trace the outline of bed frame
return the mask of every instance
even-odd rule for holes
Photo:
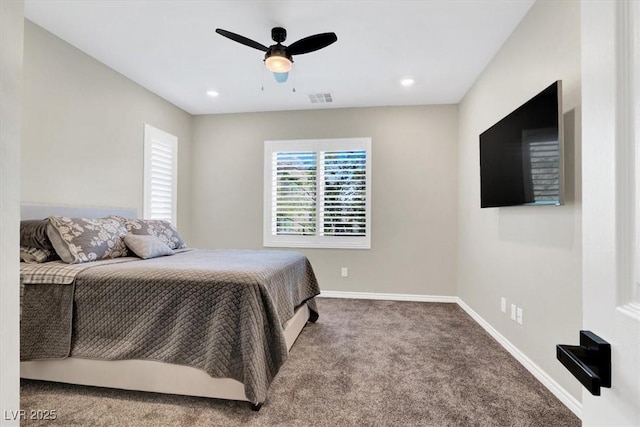
[[[100,360],[69,357],[65,359],[26,361],[20,362],[20,374],[22,378],[131,390],[245,401],[250,402],[253,410],[259,410],[263,402],[251,402],[246,398],[243,383],[232,378],[213,378],[200,369],[151,360]],[[101,217],[109,215],[119,215],[127,217],[136,217],[138,213],[134,209],[118,208],[85,208],[69,206],[37,205],[22,205],[21,210],[21,219],[42,219],[52,215],[61,215],[75,217]],[[283,327],[288,351],[304,327],[310,315],[309,307],[304,303]]]

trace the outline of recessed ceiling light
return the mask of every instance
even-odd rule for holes
[[[409,77],[401,79],[400,84],[404,87],[408,87],[412,86],[415,82],[413,78],[410,78]]]
[[[220,94],[216,91],[212,90],[209,90],[205,93],[208,95],[212,97],[216,97]]]

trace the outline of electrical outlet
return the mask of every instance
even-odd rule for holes
[[[344,277],[348,277],[348,268],[346,267],[342,267],[341,270],[341,277],[346,278]]]
[[[515,304],[511,304],[511,320],[516,321],[516,312],[517,308]]]
[[[506,313],[506,299],[505,297],[501,297],[501,311],[504,313]]]
[[[517,323],[521,325],[523,324],[523,309],[519,307],[517,308],[516,319]]]

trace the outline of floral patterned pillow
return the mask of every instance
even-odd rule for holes
[[[178,231],[169,221],[163,220],[154,220],[134,219],[120,218],[129,233],[136,235],[151,235],[155,236],[168,246],[171,249],[181,249],[187,247]]]
[[[56,252],[65,263],[80,263],[112,258],[127,256],[128,252],[123,239],[128,232],[121,222],[114,218],[73,218],[57,216],[50,216],[47,234]]]

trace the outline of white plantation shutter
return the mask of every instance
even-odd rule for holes
[[[322,228],[321,235],[328,236],[366,236],[367,216],[366,204],[367,200],[367,154],[366,150],[349,151],[345,150],[321,152],[322,187],[320,205],[320,223]]]
[[[272,233],[276,235],[316,235],[316,180],[317,156],[315,152],[305,151],[293,151],[291,152],[274,152],[272,158],[272,166],[273,170],[272,179]]]
[[[143,216],[147,219],[161,219],[170,221],[176,225],[177,187],[177,137],[160,130],[149,125],[145,125],[144,150],[144,205]]]
[[[370,151],[371,140],[367,138],[347,139],[278,141],[265,141],[265,191],[264,246],[343,248],[370,248],[370,196],[371,192],[370,177]]]

